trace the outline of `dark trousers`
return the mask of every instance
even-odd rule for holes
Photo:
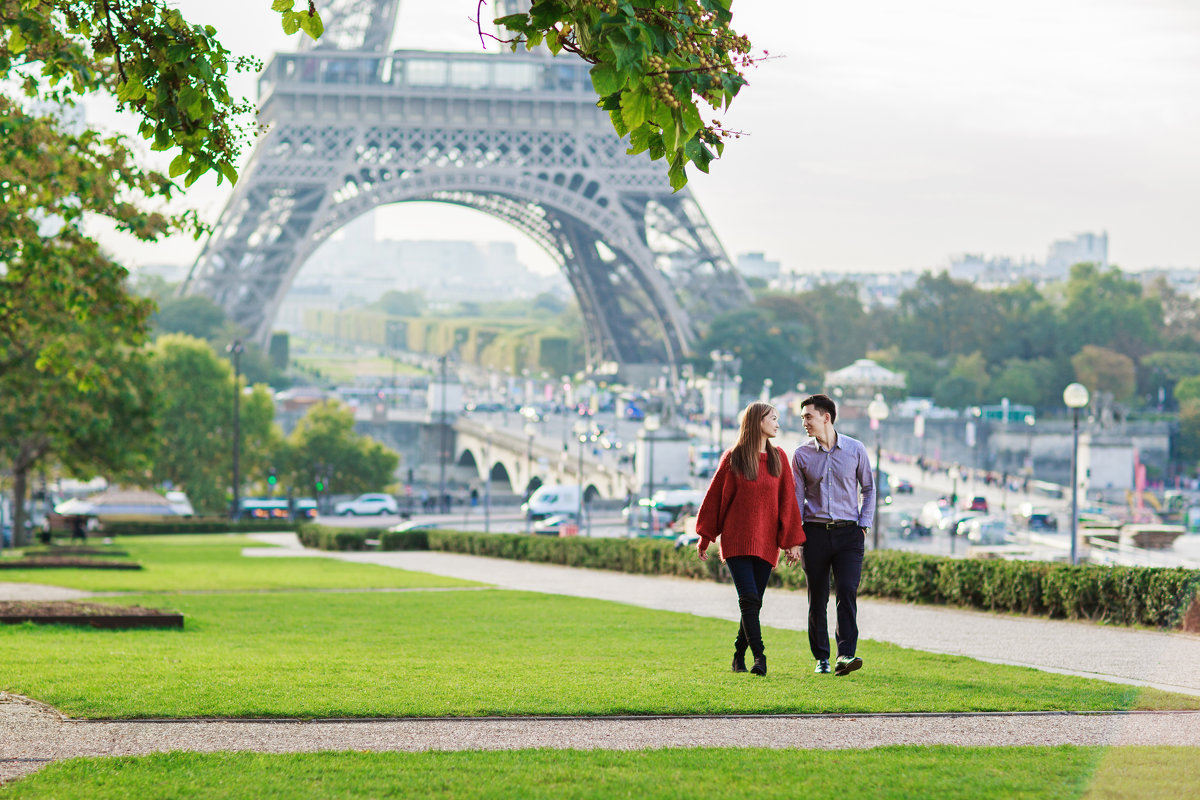
[[[838,656],[855,656],[858,641],[857,610],[856,598],[861,576],[866,536],[859,526],[851,526],[830,530],[819,524],[804,524],[806,542],[802,545],[809,607],[808,634],[811,651],[815,659],[830,659],[827,619],[827,607],[830,589],[830,574],[832,570],[836,595],[837,624],[835,634]]]
[[[761,635],[761,628],[759,616],[763,596],[773,568],[769,562],[755,556],[735,556],[727,559],[726,565],[731,575],[738,595],[741,618],[737,637],[735,641],[735,652],[744,654],[748,646],[756,656],[762,654],[764,650]]]

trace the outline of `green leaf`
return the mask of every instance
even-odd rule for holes
[[[649,149],[649,138],[652,132],[649,126],[644,125],[630,132],[630,146],[626,152],[631,156]]]
[[[672,116],[668,115],[667,123],[662,126],[662,140],[665,148],[669,151],[674,151],[678,149],[680,134],[679,128]]]
[[[610,118],[614,128],[619,137],[623,137],[629,132],[629,128],[625,124],[622,117],[622,113],[620,109],[610,110]]]
[[[527,15],[523,13],[518,13],[494,19],[494,24],[516,32],[524,32],[528,26],[529,19]]]
[[[181,153],[172,160],[169,169],[169,177],[176,178],[188,169],[190,163],[190,159],[187,153]]]
[[[239,176],[236,170],[232,164],[226,162],[219,165],[218,183],[222,175],[229,180],[231,184],[236,184]]]
[[[686,136],[691,137],[704,126],[698,109],[694,103],[685,103],[682,109],[681,119],[683,124],[683,129]]]
[[[9,36],[8,45],[9,52],[14,55],[18,55],[24,51],[26,44],[26,40],[19,30],[13,30]]]
[[[591,68],[590,73],[594,89],[598,95],[604,97],[620,91],[625,82],[625,77],[612,66],[605,64],[597,64]]]
[[[633,129],[645,123],[653,109],[653,102],[649,93],[644,85],[639,84],[631,90],[623,91],[621,97],[622,106],[621,111],[624,122],[629,129]]]
[[[321,18],[318,14],[309,15],[306,13],[301,13],[301,26],[302,30],[315,40],[320,38],[324,31],[323,22]]]
[[[684,144],[683,149],[685,154],[696,166],[701,171],[707,174],[709,171],[709,165],[712,160],[712,154],[704,144],[696,137],[688,139]]]
[[[280,12],[292,11],[294,4],[294,0],[274,0],[271,7],[273,11]]]
[[[687,179],[684,167],[686,159],[680,151],[674,157],[668,172],[668,177],[673,190],[677,192],[686,185]]]
[[[300,22],[298,16],[295,12],[285,12],[282,21],[282,27],[285,34],[289,36],[296,33],[300,28]]]

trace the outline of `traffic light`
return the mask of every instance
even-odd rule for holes
[[[278,478],[277,477],[276,469],[273,467],[271,467],[267,478],[267,482],[270,487],[274,487],[277,483]]]
[[[317,492],[322,492],[324,489],[324,484],[322,478],[318,477],[315,484],[315,488]]]

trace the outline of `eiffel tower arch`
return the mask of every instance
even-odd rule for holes
[[[585,63],[538,53],[386,52],[399,0],[334,0],[323,7],[328,30],[313,48],[275,55],[259,79],[260,122],[268,126],[180,292],[207,295],[264,344],[286,291],[311,253],[335,231],[377,206],[414,201],[439,202],[471,208],[508,222],[538,243],[561,266],[578,299],[584,323],[588,366],[595,369],[615,364],[629,377],[650,365],[677,365],[697,338],[697,324],[749,301],[749,294],[696,201],[686,189],[672,194],[663,163],[627,155],[605,112],[598,110]]]

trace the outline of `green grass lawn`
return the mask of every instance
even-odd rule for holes
[[[624,751],[565,751],[543,750],[401,753],[332,752],[276,755],[249,753],[198,754],[178,752],[140,757],[77,759],[52,764],[33,776],[0,789],[0,798],[79,798],[89,800],[140,798],[419,798],[434,800],[457,798],[716,798],[749,797],[761,800],[808,798],[937,798],[941,800],[1071,800],[1127,797],[1142,800],[1172,800],[1198,796],[1200,781],[1194,768],[1199,752],[1189,748],[970,748],[902,746],[853,751],[812,751],[745,749],[683,749]]]
[[[60,626],[0,626],[0,688],[42,700],[75,717],[339,717],[556,714],[560,715],[923,711],[1094,710],[1141,708],[1200,708],[1200,698],[865,642],[859,647],[867,668],[846,678],[813,675],[804,632],[767,630],[770,672],[766,678],[729,672],[728,661],[735,632],[734,623],[595,600],[499,590],[465,592],[228,594],[121,597],[119,602],[168,604],[187,615],[183,631],[106,631]]]
[[[121,537],[116,544],[144,567],[141,571],[119,571],[72,569],[17,569],[0,572],[1,581],[49,584],[91,591],[171,592],[212,590],[455,587],[478,585],[468,581],[373,565],[355,564],[317,557],[273,558],[248,558],[241,555],[243,547],[267,546],[239,535],[179,535],[150,537]]]

